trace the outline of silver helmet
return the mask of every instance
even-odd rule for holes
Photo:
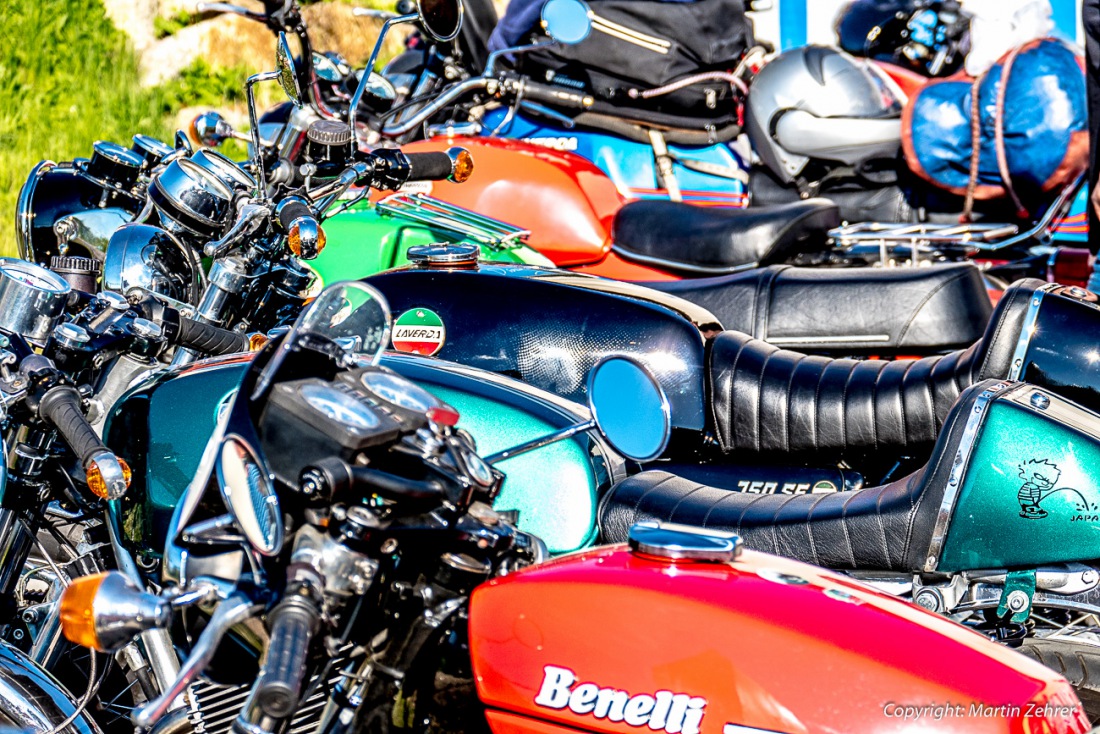
[[[900,145],[901,93],[888,77],[869,61],[855,58],[835,48],[820,46],[807,46],[784,52],[767,64],[753,80],[746,101],[746,130],[762,162],[783,182],[789,182],[799,175],[811,159],[839,162],[857,167],[872,159],[891,158],[897,155]]]

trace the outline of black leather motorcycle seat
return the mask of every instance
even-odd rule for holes
[[[820,249],[826,243],[827,231],[840,223],[838,208],[829,200],[816,198],[772,207],[748,208],[713,208],[669,201],[637,201],[626,204],[616,213],[612,228],[613,250],[625,258],[684,272],[710,274],[726,273],[755,264],[765,265],[784,262],[796,254]]]
[[[1031,296],[1045,282],[1027,278],[1006,289],[981,339],[966,349],[939,356],[894,361],[835,359],[789,351],[738,332],[722,332],[710,343],[708,358],[708,422],[724,452],[776,453],[785,455],[827,453],[834,461],[847,452],[867,453],[884,448],[906,451],[911,457],[930,449],[949,410],[963,389],[980,380],[1007,377]]]
[[[598,519],[603,542],[624,542],[633,523],[654,520],[736,532],[747,547],[831,568],[913,572],[921,569],[930,547],[933,530],[951,470],[974,402],[983,390],[997,381],[980,382],[965,391],[949,416],[928,464],[917,472],[888,485],[826,494],[760,495],[715,488],[660,471],[647,471],[628,478],[615,485],[601,501]]]
[[[911,349],[913,353],[940,352],[969,345],[980,337],[993,310],[980,270],[970,263],[953,263],[921,268],[802,268],[779,265],[719,277],[648,283],[643,285],[690,301],[712,312],[726,329],[742,332],[781,346],[854,354]]]

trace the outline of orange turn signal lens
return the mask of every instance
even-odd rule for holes
[[[320,225],[316,225],[316,237],[303,236],[301,223],[295,222],[291,227],[288,233],[288,246],[295,256],[307,259],[312,259],[321,253],[325,247],[327,240],[324,230]]]
[[[101,586],[109,572],[102,572],[97,574],[81,577],[74,580],[63,591],[60,601],[60,620],[63,634],[71,643],[95,649],[101,649],[95,625],[94,602]]]
[[[101,470],[97,462],[94,459],[87,468],[86,476],[87,484],[91,492],[97,496],[104,499],[114,499],[104,478]],[[132,470],[122,458],[116,458],[121,468],[124,481],[127,488],[130,486],[132,475]]]
[[[249,336],[249,347],[250,351],[258,351],[264,347],[269,341],[268,336],[258,332]]]
[[[474,170],[474,163],[472,154],[467,150],[463,148],[452,148],[449,152],[454,162],[452,173],[450,177],[451,182],[461,183],[467,180],[472,174]]]

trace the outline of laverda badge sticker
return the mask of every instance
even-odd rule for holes
[[[395,351],[431,356],[439,352],[445,343],[446,329],[441,318],[435,312],[425,308],[415,308],[402,313],[395,321],[392,333],[392,343]]]

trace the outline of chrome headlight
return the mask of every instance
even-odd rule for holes
[[[214,237],[222,231],[231,215],[233,192],[220,178],[190,159],[177,159],[168,164],[155,177],[149,189],[149,196],[161,217],[161,222],[169,231],[180,230],[203,237]]]

